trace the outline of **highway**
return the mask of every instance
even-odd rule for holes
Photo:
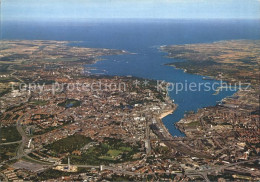
[[[207,176],[210,173],[217,172],[215,171],[220,171],[226,168],[237,165],[245,163],[252,162],[258,160],[260,160],[260,157],[259,157],[246,161],[242,161],[234,163],[228,164],[226,164],[222,166],[217,166],[209,169],[203,170],[189,170],[185,171],[185,175],[189,176],[190,177],[195,176],[199,176],[203,177],[205,181],[210,182],[210,181]],[[108,170],[118,174],[123,174],[133,176],[153,175],[156,175],[156,173],[138,173],[130,171],[128,171],[125,169],[124,168],[120,169],[116,167],[106,166],[103,165],[103,170]],[[83,165],[71,165],[84,168],[94,168],[99,169],[100,167],[101,166]],[[61,164],[61,166],[67,166],[67,164]]]
[[[26,145],[27,142],[28,144],[29,139],[26,134],[22,127],[21,122],[23,120],[24,116],[21,116],[17,121],[17,123],[16,128],[19,133],[22,137],[22,141],[18,148],[17,153],[17,154],[16,158],[18,159],[22,158],[25,154],[24,152],[24,148]]]
[[[17,130],[22,137],[21,143],[20,144],[17,150],[16,156],[15,159],[21,159],[22,157],[26,157],[28,159],[32,162],[33,162],[45,165],[52,165],[52,163],[47,162],[39,160],[32,158],[25,153],[24,150],[25,147],[29,141],[30,138],[28,137],[22,127],[21,122],[23,120],[24,116],[22,116],[17,120],[17,124],[16,126]]]
[[[199,171],[201,170],[189,170],[185,171],[185,174],[188,176],[192,176],[197,175],[201,176],[208,182],[210,181],[207,176],[210,173],[219,172],[229,167],[234,166],[245,163],[252,162],[258,160],[260,160],[260,157],[257,157],[250,160],[244,161],[242,161],[234,163],[227,164],[220,166],[213,167],[209,169],[203,170]]]
[[[10,145],[20,143],[23,141],[21,139],[20,141],[10,142],[5,143],[1,143],[0,146]]]
[[[159,140],[163,141],[167,146],[188,155],[199,157],[205,157],[205,154],[193,150],[188,146],[187,146],[179,140],[177,139],[175,140],[169,133],[167,129],[166,129],[161,121],[156,120],[156,121],[151,128],[155,133],[158,136]],[[20,144],[17,151],[16,157],[12,158],[13,159],[22,159],[20,158],[25,157],[27,158],[32,162],[38,163],[49,166],[54,166],[54,164],[52,163],[42,161],[32,158],[25,153],[24,150],[30,138],[28,137],[22,127],[21,123],[24,118],[24,115],[19,118],[18,118],[16,127],[18,132],[22,136],[22,140],[20,141],[6,143],[0,144],[3,145],[7,145],[16,143],[20,143]],[[220,166],[211,167],[210,169],[202,170],[189,170],[185,171],[186,175],[191,177],[196,175],[199,176],[203,177],[206,182],[210,181],[207,176],[210,173],[221,171],[226,168],[237,165],[254,161],[259,160],[260,160],[260,157],[258,157],[253,159],[245,161],[236,162],[236,163],[227,164]],[[136,173],[131,171],[127,171],[125,168],[119,169],[115,167],[107,166],[103,166],[104,171],[105,170],[110,170],[116,173],[118,173],[128,175],[152,175],[155,173]],[[77,165],[77,164],[73,166],[75,166],[85,168],[95,168],[99,170],[100,166],[84,165]],[[149,133],[149,129],[147,128],[146,133],[147,140],[149,138],[148,133]],[[62,166],[66,166],[68,164],[61,164]],[[145,126],[149,128],[149,123]],[[160,131],[160,129],[163,129],[163,132]]]
[[[71,166],[75,166],[83,168],[94,168],[98,169],[101,167],[99,166],[89,165],[85,164],[87,165],[81,164],[71,164]],[[59,164],[56,166],[68,166],[68,164]]]

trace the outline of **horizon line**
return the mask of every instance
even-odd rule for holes
[[[259,20],[260,22],[260,18],[64,18],[48,19],[41,19],[37,20],[37,18],[23,18],[25,19],[9,18],[5,19],[3,16],[0,20],[0,21],[4,22],[5,21],[18,21],[22,22],[29,21],[39,21],[39,22],[43,21],[47,22],[46,21],[54,22],[52,21],[73,21],[78,22],[76,21],[91,20]]]

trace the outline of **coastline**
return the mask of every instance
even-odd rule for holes
[[[164,112],[160,114],[159,119],[161,120],[165,117],[173,113],[177,107],[177,105],[175,108]]]
[[[168,51],[167,49],[167,45],[165,46],[160,46],[159,50],[167,54],[166,57],[170,59],[179,59],[183,61],[172,62],[164,64],[166,66],[174,67],[175,69],[179,69],[190,74],[202,76],[203,78],[201,79],[206,80],[223,81],[229,84],[233,87],[234,83],[240,79],[238,79],[236,80],[226,76],[223,80],[222,74],[221,76],[212,74],[209,73],[211,72],[198,72],[200,71],[195,72],[193,71],[191,72],[187,66],[176,66],[175,63],[187,62],[188,61],[192,62],[192,61],[185,57],[177,57],[170,55],[169,49]],[[178,130],[179,130],[186,135],[185,127],[181,124],[184,124],[185,123],[185,119],[189,114],[185,117],[185,116],[174,124]],[[239,95],[241,92],[240,88],[239,90],[238,88],[231,96]],[[216,92],[211,95],[215,96],[213,95],[218,95],[222,86],[221,86],[217,88]],[[212,43],[225,42],[229,40],[224,40],[220,41],[215,41]],[[211,107],[217,107],[218,105],[217,103],[211,106],[207,106],[206,108]],[[228,96],[221,99],[224,100],[230,96]],[[198,110],[202,109],[203,108],[198,108]],[[168,45],[169,48],[172,45]]]
[[[170,110],[168,109],[164,111],[160,114],[159,115],[157,118],[157,124],[165,131],[162,133],[165,133],[165,136],[169,139],[173,139],[173,135],[170,133],[168,129],[163,122],[162,119],[167,116],[173,113],[174,113],[174,112],[178,106],[177,104],[173,103],[172,106],[173,106]]]

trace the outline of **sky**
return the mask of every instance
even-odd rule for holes
[[[1,5],[1,16],[2,20],[53,20],[70,19],[74,20],[87,19],[105,19],[124,18],[133,19],[137,18],[148,19],[224,19],[260,19],[260,0],[2,0]]]

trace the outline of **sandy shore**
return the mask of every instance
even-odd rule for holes
[[[164,130],[165,136],[167,136],[168,139],[172,139],[173,137],[170,133],[168,129],[164,124],[162,120],[163,118],[173,113],[177,107],[177,105],[175,105],[172,109],[168,110],[166,110],[162,113],[160,114],[158,118],[160,120],[157,120],[159,127],[160,127]]]
[[[167,116],[173,113],[175,109],[171,109],[171,110],[166,111],[162,113],[159,117],[159,119],[162,119]]]

